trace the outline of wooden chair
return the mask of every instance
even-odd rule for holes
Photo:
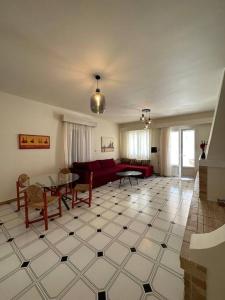
[[[92,190],[93,176],[93,172],[91,172],[90,175],[89,179],[89,183],[87,184],[78,184],[73,188],[72,195],[72,208],[74,208],[74,206],[82,202],[85,203],[86,203],[90,206],[89,207],[91,206],[92,196]],[[79,192],[81,193],[88,192],[88,197],[86,198],[78,198],[78,194]]]
[[[63,174],[67,174],[71,173],[71,170],[68,168],[64,168],[60,169],[59,173]]]
[[[18,178],[17,183],[16,181],[16,186],[17,202],[17,211],[20,211],[20,208],[25,206],[25,204],[21,204],[21,200],[25,198],[25,190],[26,188],[29,184],[29,176],[26,174],[21,174]],[[25,185],[26,182],[28,182],[28,185]]]
[[[72,193],[72,186],[70,184],[66,184],[66,185],[61,187],[60,190],[61,192],[62,190],[65,186],[65,192],[62,192],[63,195],[67,195],[68,193]],[[60,176],[66,175],[71,173],[71,170],[68,168],[62,168],[59,172],[59,176],[62,175]]]
[[[31,224],[42,220],[44,220],[45,226],[45,230],[48,230],[48,218],[51,218],[57,216],[62,216],[61,197],[60,193],[59,192],[57,196],[48,196],[46,192],[42,192],[44,191],[39,186],[35,185],[31,185],[26,189],[25,194],[25,220],[26,228],[28,228],[30,223]],[[29,208],[40,209],[41,209],[42,213],[42,217],[29,221]],[[48,215],[48,206],[55,203],[56,202],[58,202],[58,208],[59,212],[51,215]]]
[[[46,187],[45,191],[50,191],[52,196],[57,195],[58,191],[60,191],[61,195],[65,195],[68,194],[68,187],[70,188],[70,185],[68,184],[64,185],[59,187],[53,186],[52,187],[47,189]],[[63,168],[59,170],[58,175],[60,177],[67,176],[65,175],[71,173],[71,172],[69,168]],[[70,193],[72,193],[72,189],[69,190]],[[65,192],[64,190],[65,187]]]

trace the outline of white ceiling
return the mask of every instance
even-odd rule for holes
[[[94,73],[100,73],[103,78],[100,86],[105,94],[107,103],[107,110],[102,117],[121,123],[138,119],[142,108],[147,107],[152,108],[152,118],[211,110],[215,107],[225,63],[225,0],[122,0],[18,0],[0,0],[0,90],[43,102],[90,114],[89,101],[90,95],[95,89]]]

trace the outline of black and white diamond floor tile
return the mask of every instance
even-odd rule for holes
[[[36,223],[27,230],[24,225],[24,212],[15,213],[15,204],[0,206],[0,293],[7,299],[63,299],[106,299],[111,300],[128,299],[132,300],[145,299],[178,299],[183,292],[183,275],[178,263],[178,258],[184,230],[183,222],[187,215],[193,191],[193,181],[186,182],[171,178],[154,177],[148,179],[140,180],[139,187],[135,186],[131,187],[127,184],[124,188],[118,189],[118,181],[98,188],[93,192],[94,197],[92,207],[82,206],[69,211],[64,210],[63,218],[56,218],[48,224],[50,229],[46,232],[42,223]],[[20,287],[9,291],[10,287],[19,279]],[[35,211],[31,214],[35,216],[39,213]]]

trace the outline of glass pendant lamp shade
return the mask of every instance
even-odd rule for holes
[[[90,102],[90,106],[91,110],[93,113],[102,114],[105,110],[106,103],[104,94],[100,92],[100,89],[98,87],[98,81],[100,78],[99,74],[98,76],[97,74],[95,77],[97,81],[97,88],[95,92],[91,97]]]
[[[91,97],[90,105],[91,107],[91,111],[95,113],[100,114],[104,112],[105,110],[105,98],[104,94],[102,94],[99,90],[99,93],[96,89],[96,91]]]
[[[140,116],[140,121],[144,121],[145,120],[144,115],[143,113],[141,117]]]

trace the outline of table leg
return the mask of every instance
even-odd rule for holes
[[[128,177],[131,187],[132,186],[131,177]]]
[[[121,178],[120,176],[119,189],[121,185]]]
[[[65,206],[67,209],[68,210],[70,210],[70,208],[67,203],[66,201],[68,200],[66,199],[70,199],[66,197],[68,196],[62,196],[62,201]]]

